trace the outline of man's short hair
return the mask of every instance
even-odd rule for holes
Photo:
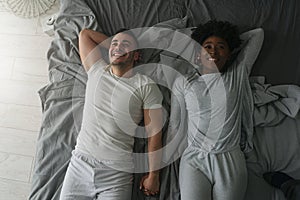
[[[114,35],[118,34],[119,33],[124,33],[130,35],[134,40],[136,44],[138,50],[139,44],[137,38],[131,30],[126,28],[122,28],[120,29],[117,31],[116,31]]]

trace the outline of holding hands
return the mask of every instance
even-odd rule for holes
[[[155,195],[159,194],[160,183],[159,178],[159,174],[157,173],[150,173],[144,176],[143,176],[140,182],[140,190],[142,190],[143,191],[145,195],[149,196],[151,195]]]

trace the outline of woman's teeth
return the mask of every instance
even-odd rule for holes
[[[218,59],[214,58],[208,58],[209,61],[214,61],[214,62]]]

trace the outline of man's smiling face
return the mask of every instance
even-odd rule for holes
[[[124,33],[118,33],[112,39],[109,51],[109,56],[110,62],[112,65],[119,66],[124,66],[126,67],[130,65],[133,65],[135,60],[137,60],[139,56],[137,51],[135,51],[137,47],[136,41],[135,41],[133,37],[128,34]]]

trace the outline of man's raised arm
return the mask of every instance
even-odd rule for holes
[[[95,64],[98,60],[102,58],[101,52],[99,47],[101,46],[105,48],[109,48],[110,42],[110,41],[106,39],[109,37],[104,34],[103,33],[88,29],[84,29],[80,32],[79,37],[79,51],[80,57],[86,71],[88,71],[93,64]],[[97,45],[102,44],[99,46]]]

